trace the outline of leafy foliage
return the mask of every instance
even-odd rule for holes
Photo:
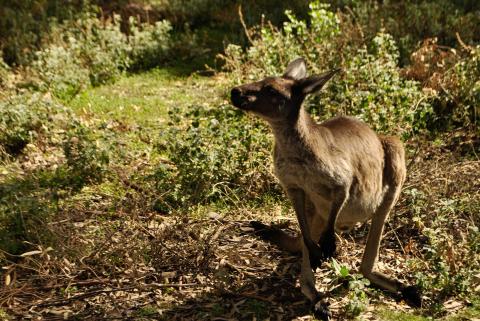
[[[50,236],[46,225],[57,212],[60,199],[71,193],[77,191],[85,185],[101,181],[105,174],[105,167],[109,160],[107,150],[99,145],[98,136],[83,123],[75,118],[66,108],[38,95],[32,96],[19,96],[9,101],[1,101],[0,106],[0,136],[1,156],[5,161],[14,157],[27,159],[23,162],[24,170],[16,175],[14,169],[1,180],[0,191],[1,196],[0,203],[0,248],[11,253],[17,253],[25,247],[24,241],[44,243]]]
[[[278,189],[270,169],[270,141],[265,126],[258,121],[247,120],[241,112],[233,110],[228,106],[222,106],[215,108],[199,105],[195,105],[184,111],[176,108],[169,111],[170,119],[169,128],[163,133],[159,146],[160,152],[168,154],[170,160],[175,164],[175,168],[169,170],[163,164],[156,173],[157,187],[165,196],[168,204],[173,207],[197,204],[207,204],[213,202],[220,202],[230,205],[235,203],[255,200],[260,195],[278,195]]]
[[[336,14],[328,10],[328,5],[313,1],[310,5],[308,28],[306,21],[299,20],[289,12],[286,13],[290,21],[284,23],[283,30],[278,30],[270,26],[262,26],[254,35],[255,39],[252,46],[243,51],[240,47],[233,45],[227,47],[225,58],[227,70],[231,72],[236,83],[247,77],[258,78],[267,75],[281,74],[287,63],[299,55],[311,62],[310,68],[317,73],[328,68],[342,67],[344,72],[332,84],[319,99],[314,99],[310,105],[323,119],[340,113],[356,115],[379,131],[403,133],[405,137],[425,128],[432,115],[432,108],[428,96],[423,93],[418,82],[402,79],[398,65],[399,53],[396,43],[389,34],[379,33],[373,39],[369,48],[352,41],[345,44],[351,47],[344,48],[345,38],[351,35],[344,32]],[[341,49],[346,53],[342,56],[337,54]]]
[[[31,66],[41,80],[40,85],[40,90],[51,90],[54,95],[60,99],[67,100],[73,97],[80,91],[90,85],[96,86],[114,80],[124,71],[131,67],[136,69],[155,66],[165,55],[170,45],[169,33],[171,29],[169,22],[161,20],[154,25],[136,23],[134,19],[130,19],[131,34],[128,38],[120,29],[120,17],[115,15],[112,21],[104,22],[90,14],[86,14],[80,19],[57,26],[52,32],[57,35],[57,40],[45,48],[37,52],[36,59]]]

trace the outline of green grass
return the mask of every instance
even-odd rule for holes
[[[66,103],[78,114],[84,116],[93,115],[103,121],[116,120],[128,125],[136,124],[144,126],[162,123],[166,118],[169,107],[178,106],[186,108],[191,104],[218,99],[219,95],[213,91],[212,79],[196,75],[187,76],[181,71],[171,67],[162,69],[155,69],[145,73],[129,75],[121,78],[113,84],[88,89],[80,94],[71,101]]]

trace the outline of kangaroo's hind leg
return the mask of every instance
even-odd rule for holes
[[[385,154],[384,182],[383,183],[387,190],[381,204],[373,216],[361,265],[360,272],[375,285],[385,290],[395,293],[400,293],[407,302],[413,306],[421,306],[421,298],[417,289],[412,286],[406,286],[399,281],[388,277],[380,272],[374,271],[375,264],[377,260],[383,231],[385,222],[389,214],[399,197],[406,175],[405,163],[403,146],[399,140],[393,137],[383,137],[382,142]]]

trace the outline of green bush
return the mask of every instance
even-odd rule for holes
[[[470,50],[466,56],[458,61],[454,66],[442,75],[440,91],[436,101],[437,112],[442,119],[444,123],[452,127],[476,128],[478,136],[480,133],[480,46],[476,46]]]
[[[122,72],[130,68],[138,69],[152,67],[159,64],[165,57],[170,46],[170,24],[166,21],[159,21],[154,25],[144,24],[138,25],[133,18],[130,22],[131,35],[129,37],[120,30],[120,18],[115,15],[111,21],[103,21],[90,14],[86,14],[75,21],[70,21],[52,28],[51,44],[36,53],[36,58],[32,64],[33,69],[40,80],[40,89],[44,91],[49,90],[57,97],[64,100],[70,99],[83,89],[89,86],[97,86],[116,79]]]
[[[377,131],[393,133],[407,137],[426,128],[429,123],[434,116],[431,104],[431,97],[422,91],[418,82],[402,78],[397,64],[399,55],[395,42],[389,34],[380,33],[372,40],[371,49],[360,48],[353,57],[347,57],[344,63],[344,73],[337,81],[333,81],[328,91],[321,96],[320,103],[321,107],[320,114],[325,117],[332,117],[339,112],[354,115],[368,123]]]
[[[85,185],[101,181],[105,175],[110,155],[101,134],[90,128],[74,117],[66,108],[38,95],[17,96],[7,101],[0,101],[0,153],[3,160],[10,160],[4,164],[11,164],[16,161],[22,163],[22,171],[17,171],[15,166],[6,167],[0,186],[0,249],[17,255],[26,248],[24,241],[38,243],[49,242],[51,236],[47,225],[59,210],[59,203],[67,196],[78,191]],[[43,158],[38,166],[35,160]]]
[[[215,202],[226,204],[233,204],[257,200],[268,195],[279,195],[279,190],[270,169],[271,159],[270,141],[267,128],[261,122],[249,119],[242,113],[227,106],[221,106],[217,108],[209,108],[202,106],[192,106],[186,112],[176,108],[169,112],[170,118],[169,128],[162,135],[161,142],[158,146],[159,150],[168,156],[174,167],[169,168],[162,165],[158,170],[155,177],[160,194],[164,196],[164,205],[171,208]]]
[[[3,57],[1,51],[0,52],[0,87],[2,87],[6,85],[10,72],[10,68],[5,62],[3,59]]]
[[[58,122],[63,122],[64,115],[69,115],[64,108],[47,101],[40,99],[38,94],[29,97],[25,96],[15,96],[8,100],[4,100],[0,101],[0,158],[4,159],[10,156],[15,156],[21,153],[27,144],[37,141],[44,143],[50,139],[54,139],[55,126],[59,125]]]
[[[130,17],[129,23],[130,29],[129,41],[131,48],[130,57],[131,61],[130,68],[134,70],[151,68],[159,65],[169,52],[172,45],[170,35],[172,28],[171,24],[165,20],[155,22],[155,24],[151,25],[147,24],[139,25],[133,17]]]
[[[115,19],[110,23],[105,24],[98,19],[88,14],[76,21],[54,27],[52,33],[57,35],[55,40],[45,48],[37,52],[35,60],[32,65],[38,76],[42,80],[41,89],[46,90],[51,90],[54,95],[62,99],[71,98],[84,88],[90,85],[98,85],[109,81],[118,76],[121,71],[127,68],[129,61],[129,47],[126,35],[121,32],[119,23]]]
[[[260,27],[254,34],[253,44],[244,51],[239,46],[231,45],[227,47],[225,55],[226,67],[235,83],[254,79],[258,79],[267,75],[280,75],[289,61],[298,56],[305,57],[313,74],[330,68],[343,67],[343,73],[332,80],[330,87],[308,105],[323,118],[341,114],[348,114],[358,116],[378,131],[400,133],[407,136],[414,132],[424,129],[432,116],[432,109],[429,97],[422,92],[418,82],[402,79],[398,64],[399,54],[397,46],[392,37],[386,33],[377,34],[368,47],[347,39],[351,34],[344,30],[337,15],[328,9],[328,5],[317,2],[310,3],[309,22],[298,19],[289,12],[285,12],[288,18],[281,31],[269,25]]]
[[[474,44],[480,42],[480,6],[477,1],[467,0],[408,0],[406,1],[384,1],[380,3],[376,1],[344,1],[339,7],[343,8],[347,4],[354,13],[355,19],[361,27],[365,36],[369,38],[383,29],[388,33],[392,35],[399,45],[401,64],[408,64],[411,52],[416,48],[421,41],[428,38],[438,38],[440,44],[454,47],[458,46],[457,37],[457,32],[467,44]]]
[[[48,36],[52,22],[56,21],[61,23],[67,20],[74,20],[78,15],[82,15],[86,11],[93,11],[89,0],[74,0],[70,1],[56,0],[36,0],[10,1],[0,0],[0,30],[0,51],[2,51],[6,62],[11,66],[22,65],[26,65],[30,63],[34,53],[41,46],[43,38]]]

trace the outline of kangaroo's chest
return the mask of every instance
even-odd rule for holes
[[[332,179],[329,175],[325,165],[320,162],[311,160],[308,156],[298,157],[291,155],[285,156],[274,157],[274,168],[276,176],[285,188],[299,188],[326,196],[329,196]]]

